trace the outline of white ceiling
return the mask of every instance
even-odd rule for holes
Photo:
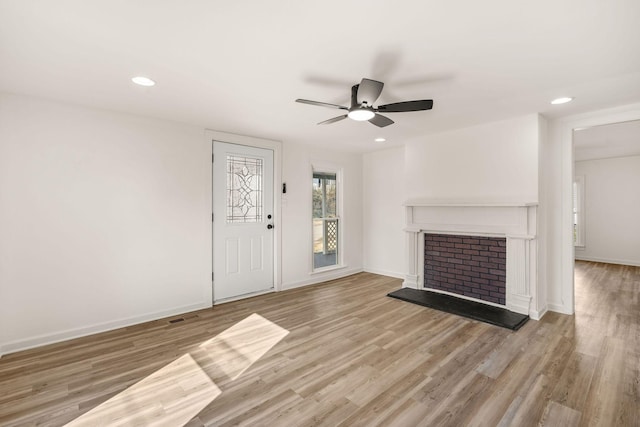
[[[574,160],[578,161],[629,156],[640,156],[640,121],[631,121],[627,122],[592,127],[575,131],[573,140],[574,144]]]
[[[640,101],[640,0],[437,1],[331,0],[320,1],[116,0],[0,0],[0,91],[33,95],[79,104],[178,121],[222,131],[354,151],[368,151],[402,143],[417,136],[535,112],[555,117]],[[435,99],[433,111],[388,114],[396,123],[384,129],[349,120],[319,127],[316,123],[335,116],[338,111],[295,103],[296,97],[346,105],[351,86],[365,77],[385,82],[385,88],[378,104],[416,99]],[[154,88],[136,87],[129,78],[143,74],[159,82]],[[548,101],[559,96],[574,96],[575,102],[552,107]],[[378,135],[388,138],[384,144],[372,142]]]

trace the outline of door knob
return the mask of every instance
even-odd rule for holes
[[[268,224],[267,227],[269,229],[273,229],[274,225],[273,227],[273,224]]]

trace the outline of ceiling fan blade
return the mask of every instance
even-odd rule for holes
[[[379,127],[385,127],[394,123],[394,121],[386,117],[379,114],[375,114],[373,118],[369,120],[369,122]]]
[[[296,99],[296,102],[312,105],[325,107],[329,108],[338,109],[348,110],[348,108],[340,105],[322,102],[314,101],[303,99]]]
[[[325,124],[329,124],[337,122],[347,118],[347,114],[329,119],[322,122],[319,122],[318,125]]]
[[[357,99],[358,105],[362,105],[365,101],[370,107],[377,100],[381,93],[384,85],[384,83],[377,81],[363,78],[358,88],[357,95]]]
[[[388,113],[389,112],[403,112],[418,111],[429,110],[433,108],[433,100],[417,100],[411,101],[401,102],[383,105],[377,107],[377,111]]]

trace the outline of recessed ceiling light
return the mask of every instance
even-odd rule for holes
[[[571,97],[559,97],[561,98],[557,98],[552,101],[551,100],[551,104],[555,105],[567,103],[572,101],[574,99]]]
[[[139,85],[144,86],[151,87],[149,86],[153,86],[157,83],[155,81],[147,77],[141,76],[136,76],[131,79],[133,82]]]
[[[374,141],[377,142],[385,142],[386,140],[385,138],[379,137],[377,138],[375,138]]]

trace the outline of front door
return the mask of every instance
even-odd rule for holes
[[[214,159],[213,166],[213,238],[214,302],[271,290],[274,286],[273,188],[273,150],[214,141],[213,146]]]

